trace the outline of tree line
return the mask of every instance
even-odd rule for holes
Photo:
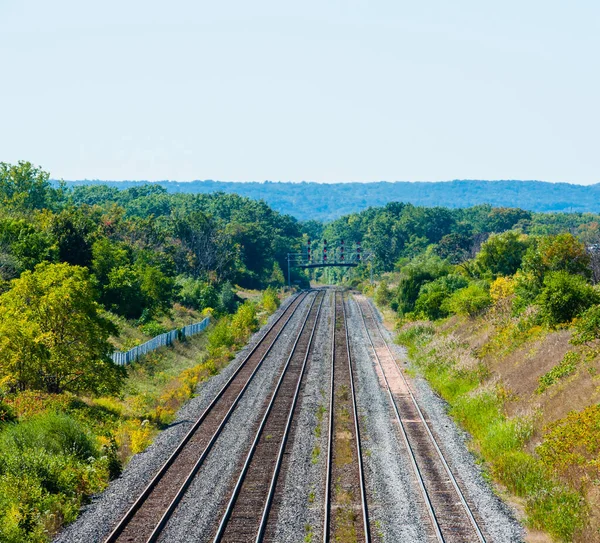
[[[254,289],[283,286],[284,282],[282,267],[288,251],[300,244],[301,226],[295,219],[275,212],[265,204],[235,195],[169,195],[163,188],[143,186],[116,192],[105,187],[81,187],[73,190],[50,182],[48,173],[28,162],[14,164],[0,163],[0,385],[9,390],[33,388],[54,392],[68,390],[100,393],[119,390],[124,374],[110,362],[111,346],[107,339],[118,332],[109,314],[116,314],[143,324],[170,310],[175,302],[199,310],[210,308],[221,315],[234,312],[238,303],[233,285]]]

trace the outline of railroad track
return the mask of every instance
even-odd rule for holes
[[[323,542],[335,541],[370,542],[370,534],[359,428],[354,385],[353,367],[350,351],[344,300],[342,292],[336,291],[334,295],[334,306],[333,317],[334,327],[331,356],[332,364],[330,388],[327,465],[323,535]]]
[[[321,292],[312,302],[307,317],[297,338],[270,399],[252,445],[247,455],[214,538],[214,543],[253,542],[260,542],[264,541],[276,487],[293,419],[318,322],[325,293]]]
[[[486,542],[484,535],[421,410],[411,390],[407,381],[381,331],[379,323],[370,304],[364,298],[357,301],[364,326],[376,361],[383,377],[391,403],[419,485],[437,541],[447,543]]]
[[[192,481],[263,362],[308,294],[304,292],[296,296],[253,348],[195,423],[172,454],[145,488],[105,541],[105,543],[150,543],[156,541]]]

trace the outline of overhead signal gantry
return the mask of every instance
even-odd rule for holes
[[[333,267],[349,268],[356,267],[372,258],[372,253],[368,252],[364,252],[360,242],[353,243],[350,249],[346,252],[346,245],[344,240],[340,240],[337,245],[329,242],[323,238],[321,250],[314,251],[314,247],[318,243],[314,243],[309,239],[306,246],[298,253],[288,253],[287,257],[288,269],[288,285],[291,286],[291,267],[306,269]]]

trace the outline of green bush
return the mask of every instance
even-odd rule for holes
[[[52,413],[48,413],[33,417],[25,422],[6,425],[0,433],[0,541],[11,543],[43,543],[63,524],[74,520],[81,505],[91,494],[103,489],[109,476],[107,457],[101,457],[94,439],[90,436],[83,426],[69,416]]]
[[[235,312],[237,305],[237,297],[235,292],[231,283],[227,282],[228,283],[223,284],[219,297],[219,309],[222,313],[229,314]]]
[[[142,333],[150,337],[154,337],[167,332],[167,328],[155,321],[151,321],[139,326]]]
[[[231,319],[223,317],[209,331],[207,335],[209,353],[217,352],[222,346],[228,349],[232,347],[235,341],[231,325]]]
[[[280,300],[277,294],[276,289],[272,287],[268,287],[263,293],[261,301],[261,304],[264,309],[270,313],[272,313],[278,309],[280,305]]]
[[[0,423],[15,422],[17,419],[16,415],[12,407],[4,402],[5,401],[0,401]]]
[[[472,284],[457,291],[442,304],[442,309],[454,314],[473,317],[481,313],[490,306],[492,302],[488,288],[478,283],[472,283]]]
[[[401,278],[397,293],[396,307],[399,312],[403,314],[412,312],[415,308],[415,304],[422,286],[427,283],[449,274],[451,270],[450,265],[435,254],[428,252],[414,258],[407,264],[401,268]]]
[[[465,278],[455,275],[449,275],[425,284],[421,288],[415,306],[415,312],[431,320],[439,319],[448,316],[448,309],[442,306],[444,301],[450,297],[456,291],[467,286],[468,282]]]
[[[575,323],[575,332],[571,341],[574,344],[581,344],[588,343],[600,339],[600,305],[594,305],[582,313]]]
[[[543,322],[551,326],[556,326],[563,323],[568,323],[591,306],[599,302],[600,298],[597,291],[580,275],[572,275],[565,271],[549,272],[544,279],[542,290],[536,301],[540,309],[540,316]]]
[[[548,388],[562,378],[572,374],[575,370],[581,358],[579,354],[574,352],[567,352],[562,361],[548,372],[543,375],[539,378],[539,385],[536,391],[539,395],[542,393]]]
[[[207,308],[217,308],[219,301],[218,292],[212,284],[186,276],[181,275],[176,278],[176,286],[178,290],[177,298],[184,306],[200,310]]]
[[[381,307],[388,306],[393,296],[392,292],[389,288],[387,281],[382,280],[377,287],[375,291],[374,299],[376,304]]]

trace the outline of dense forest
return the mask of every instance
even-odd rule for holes
[[[379,182],[365,183],[263,182],[224,182],[207,180],[190,182],[162,181],[151,184],[165,188],[170,193],[212,193],[216,192],[233,193],[255,199],[262,199],[276,211],[293,216],[302,221],[310,220],[329,221],[345,215],[358,212],[370,207],[382,206],[392,202],[406,202],[418,206],[441,206],[450,208],[467,207],[484,204],[500,207],[519,207],[525,210],[543,212],[596,212],[600,204],[600,184],[586,186],[564,183],[551,183],[536,181],[494,181],[460,180],[444,182]],[[146,182],[134,181],[68,181],[67,186],[98,185],[121,189],[141,186]]]

